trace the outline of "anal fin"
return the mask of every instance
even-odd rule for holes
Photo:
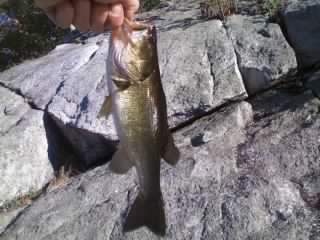
[[[114,155],[110,163],[109,167],[111,171],[117,174],[124,174],[128,172],[133,165],[128,156],[128,155],[124,149],[120,146]]]
[[[174,166],[175,165],[176,165],[179,160],[180,156],[180,153],[177,147],[175,146],[173,138],[171,134],[169,134],[168,139],[167,146],[166,144],[165,150],[162,156],[167,163]]]

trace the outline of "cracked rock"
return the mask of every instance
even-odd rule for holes
[[[236,58],[231,41],[227,38],[227,34],[220,21],[207,21],[209,22],[197,23],[188,27],[177,27],[166,31],[160,32],[159,41],[159,53],[161,73],[164,89],[167,96],[169,121],[173,127],[174,126],[191,118],[191,117],[207,111],[230,101],[244,99],[247,95],[242,80],[241,75],[238,70]],[[178,51],[183,46],[183,51]]]
[[[239,67],[247,90],[250,95],[270,87],[282,80],[288,80],[291,75],[295,72],[297,65],[294,51],[287,42],[280,28],[280,26],[274,23],[268,23],[266,18],[262,16],[247,16],[235,15],[228,18],[226,24],[228,32],[232,40],[237,54]]]
[[[1,125],[0,140],[0,174],[1,178],[0,191],[0,207],[6,202],[21,196],[38,191],[44,187],[53,177],[53,169],[48,156],[48,147],[46,135],[43,122],[43,112],[31,109],[24,101],[21,97],[10,91],[4,88],[0,87],[0,121]]]
[[[300,192],[300,187],[291,177],[300,178],[309,194],[314,189],[318,191],[314,181],[306,180],[303,176],[315,168],[319,169],[313,156],[315,150],[312,145],[308,147],[300,143],[312,141],[319,131],[317,125],[300,126],[301,122],[315,103],[309,92],[296,96],[281,91],[270,92],[255,101],[253,108],[247,103],[234,104],[202,119],[179,131],[174,136],[181,153],[181,161],[173,168],[162,161],[161,176],[161,183],[168,225],[166,239],[260,239],[299,240],[316,239],[318,216],[317,210],[311,210],[306,204]],[[2,239],[57,239],[61,238],[74,239],[115,239],[119,240],[138,239],[158,239],[146,227],[126,234],[122,233],[122,223],[129,207],[133,202],[137,194],[137,181],[134,169],[125,175],[116,175],[110,172],[107,165],[97,168],[75,178],[65,187],[53,191],[41,197],[18,218],[2,235]],[[294,152],[287,159],[287,169],[283,164],[286,160],[286,153],[281,146],[291,139],[302,145],[298,151],[306,157],[305,161],[313,164],[297,164],[289,166],[289,161],[295,163]],[[287,137],[283,136],[278,149],[272,144],[280,128],[275,129],[270,126],[282,122]],[[289,134],[294,130],[301,138],[300,142]],[[261,158],[251,154],[262,152]],[[268,159],[262,158],[269,150]],[[251,136],[256,136],[255,141],[250,142]],[[272,124],[266,125],[272,118]],[[296,114],[297,117],[289,117]],[[306,131],[310,134],[302,134]]]
[[[184,239],[194,236],[208,236],[202,239],[212,239],[210,236],[221,236],[220,223],[215,219],[219,218],[219,186],[229,174],[236,172],[236,144],[245,140],[244,126],[250,121],[252,114],[250,105],[246,103],[241,103],[206,118],[175,135],[176,141],[182,153],[182,158],[175,169],[162,161],[161,182],[165,203],[168,225],[168,239]],[[62,237],[70,239],[137,239],[158,239],[147,230],[143,228],[123,236],[121,224],[128,205],[132,203],[137,193],[135,171],[131,170],[127,175],[116,175],[111,173],[106,165],[88,172],[76,178],[64,188],[53,191],[41,197],[18,218],[3,234],[2,239],[58,239]],[[226,156],[202,154],[194,155],[195,152],[206,152],[210,153],[221,148],[223,144],[231,153]],[[200,146],[192,146],[191,138],[205,132],[204,144]],[[218,123],[223,125],[220,131],[216,132]],[[218,169],[210,174],[209,170]]]
[[[88,62],[91,56],[99,47],[95,44],[91,43],[86,45],[76,44],[65,44],[56,48],[46,56],[37,59],[24,62],[24,63],[9,69],[0,74],[0,82],[10,89],[17,91],[36,106],[37,108],[44,109],[55,94],[60,85],[82,66]]]
[[[0,213],[0,236],[10,224],[11,223],[18,217],[25,208],[26,207],[20,207],[22,208],[15,209],[8,212],[4,212]]]
[[[105,79],[106,68],[105,63],[106,57],[108,53],[109,39],[107,38],[101,42],[99,48],[88,63],[80,68],[66,79],[52,100],[48,107],[48,112],[54,120],[61,130],[63,134],[70,143],[77,153],[79,157],[84,163],[88,165],[107,158],[114,150],[115,142],[117,138],[111,117],[106,119],[97,117],[101,106],[105,98],[109,93]]]

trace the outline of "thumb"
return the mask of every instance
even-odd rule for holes
[[[113,4],[120,3],[123,5],[125,17],[129,19],[129,20],[133,20],[135,14],[139,8],[139,0],[94,0],[94,2],[105,4]]]

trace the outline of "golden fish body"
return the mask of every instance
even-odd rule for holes
[[[156,233],[162,235],[165,233],[166,226],[160,184],[160,160],[162,158],[172,165],[176,164],[179,158],[179,151],[175,146],[168,126],[166,100],[164,92],[161,84],[156,45],[156,29],[153,27],[146,28],[131,32],[127,37],[125,31],[118,33],[118,35],[114,34],[110,50],[107,64],[108,68],[107,71],[110,75],[109,88],[112,92],[111,97],[107,98],[104,109],[111,108],[120,142],[118,150],[115,154],[110,164],[110,168],[115,172],[120,174],[124,174],[134,165],[138,176],[139,188],[139,194],[131,208],[124,226],[124,231],[129,231],[144,225]]]

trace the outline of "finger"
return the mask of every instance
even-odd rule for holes
[[[129,19],[129,20],[133,20],[134,18],[135,13],[138,11],[139,7],[139,0],[129,0],[124,2],[126,2],[126,4],[124,4],[125,12],[125,17]]]
[[[121,3],[123,6],[124,10],[124,14],[129,20],[133,20],[135,14],[139,8],[139,0],[94,0],[94,2],[105,4],[112,4]]]
[[[91,4],[89,0],[73,0],[74,11],[75,13],[74,14],[73,23],[76,27],[78,29],[81,31],[88,31],[90,27],[90,16]]]
[[[64,1],[62,2],[56,6],[55,11],[55,21],[57,25],[63,28],[67,28],[72,24],[74,15],[74,10],[72,5],[71,2],[67,1]]]
[[[106,22],[110,11],[110,7],[108,5],[96,3],[93,3],[92,5],[91,24],[91,30],[95,32],[103,32],[105,23]]]
[[[120,27],[123,23],[124,17],[124,12],[122,4],[115,4],[111,6],[111,8],[110,12],[108,16],[107,23],[106,21],[105,24],[108,23],[110,24],[112,29]]]
[[[34,1],[36,6],[45,10],[57,5],[58,4],[64,1],[65,0],[36,0]]]

